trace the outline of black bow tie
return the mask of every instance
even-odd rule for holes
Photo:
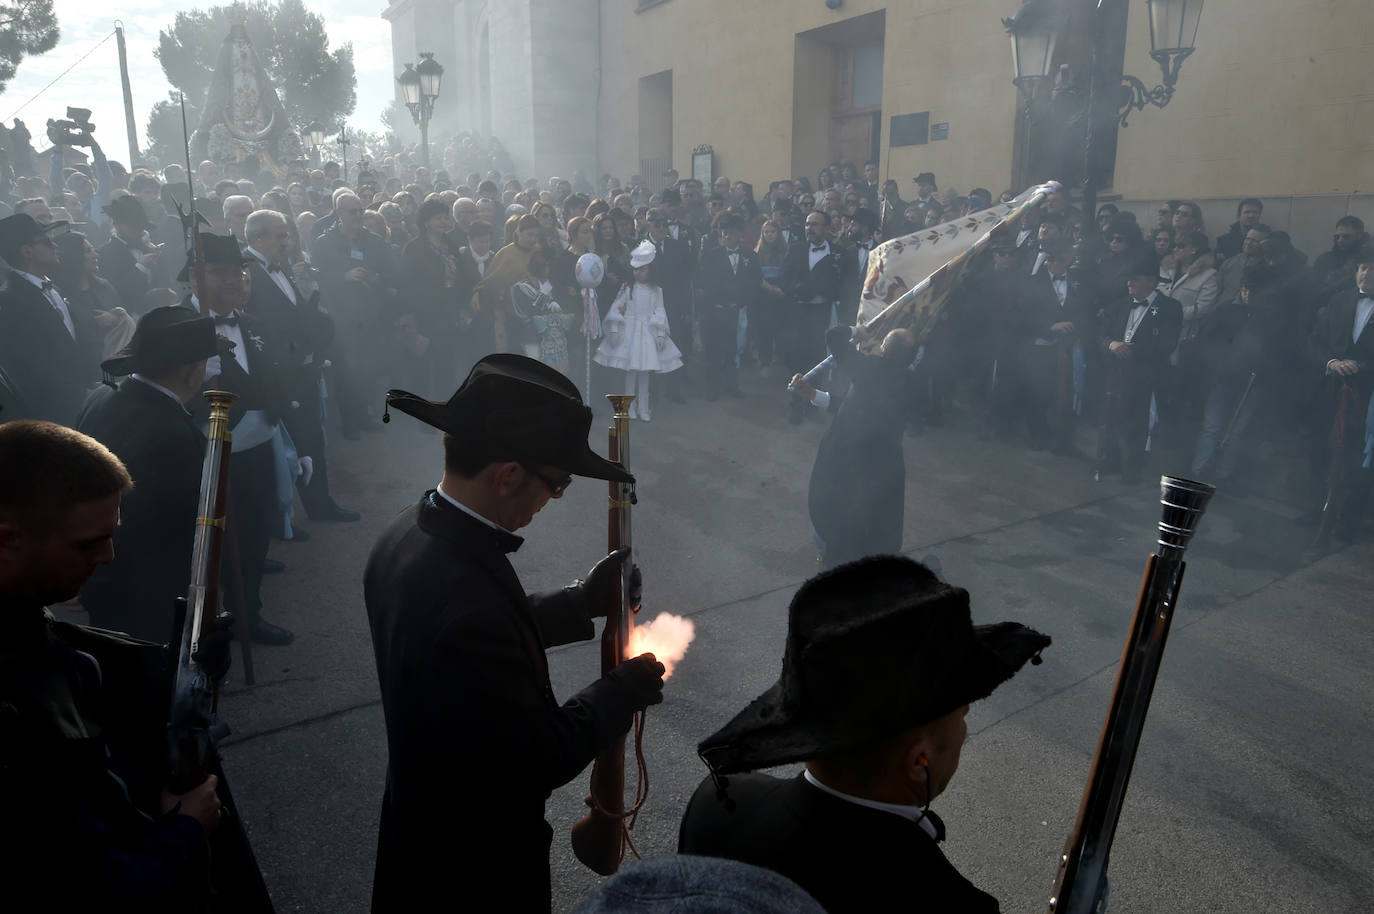
[[[1138,307],[1146,305],[1148,302],[1143,300],[1133,299],[1133,307]]]
[[[270,263],[265,265],[267,272],[272,273],[285,273],[285,270],[279,265]]]
[[[225,316],[216,315],[214,318],[215,326],[218,327],[222,326],[237,327],[239,323],[239,318],[236,314]]]
[[[41,284],[41,291],[46,293],[54,289],[54,283],[50,280],[44,280]]]
[[[814,244],[811,247],[811,251],[818,252],[826,250],[827,245],[823,243],[818,245]]]
[[[739,252],[738,249],[726,249],[726,253],[730,256],[737,256]]]

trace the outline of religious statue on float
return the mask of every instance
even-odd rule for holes
[[[284,165],[302,158],[301,140],[291,126],[286,112],[255,51],[243,22],[236,22],[231,28],[221,47],[199,126],[192,136],[192,155],[198,161],[208,158],[222,165],[232,162],[247,162],[254,173],[265,169],[284,174]]]

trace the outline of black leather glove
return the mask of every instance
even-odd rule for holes
[[[604,677],[608,680],[615,681],[624,689],[634,711],[640,711],[663,700],[663,692],[665,667],[649,652],[622,662]]]
[[[588,617],[594,618],[606,616],[623,563],[630,554],[630,547],[622,547],[597,562],[588,573],[586,579],[577,586],[581,592]],[[636,565],[632,570],[629,600],[632,609],[638,610],[642,589],[642,575]]]
[[[212,682],[220,682],[228,673],[232,664],[230,646],[233,640],[233,616],[226,613],[216,617],[202,633],[197,649],[191,657],[202,666]]]

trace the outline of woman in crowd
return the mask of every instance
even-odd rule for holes
[[[477,281],[476,268],[472,258],[463,254],[452,234],[454,225],[449,208],[441,198],[427,199],[417,212],[417,220],[424,230],[422,235],[409,241],[402,252],[403,275],[407,284],[399,309],[401,313],[397,325],[402,354],[398,366],[405,381],[401,385],[424,396],[439,395],[456,382],[454,354],[463,331],[472,322],[468,304]]]
[[[780,328],[779,323],[784,311],[785,294],[783,289],[782,270],[788,247],[776,222],[769,220],[763,223],[755,250],[758,255],[763,279],[762,293],[750,310],[749,323],[761,376],[767,378],[775,354]]]
[[[541,244],[547,251],[558,251],[566,247],[567,237],[558,226],[557,212],[553,205],[542,201],[534,202],[531,212],[539,221],[541,228]]]
[[[59,263],[50,276],[72,311],[83,311],[91,316],[103,335],[99,340],[91,341],[83,360],[85,364],[95,365],[121,350],[131,340],[135,326],[134,320],[121,305],[119,294],[111,284],[98,275],[99,255],[85,235],[79,232],[69,232],[55,237]]]
[[[818,174],[816,188],[815,192],[819,194],[830,190],[835,187],[835,179],[832,171],[828,166],[821,168]]]
[[[619,235],[613,216],[608,210],[592,218],[592,225],[595,241],[595,252],[601,256],[605,265],[605,275],[597,291],[603,311],[613,301],[623,285],[630,279],[629,252]]]
[[[1183,232],[1195,231],[1202,232],[1206,231],[1200,206],[1196,203],[1191,201],[1185,201],[1179,203],[1174,209],[1172,224],[1176,238],[1181,236]]]

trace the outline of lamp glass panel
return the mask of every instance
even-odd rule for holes
[[[1204,0],[1147,0],[1150,18],[1152,51],[1160,52],[1194,49]]]
[[[421,83],[420,78],[411,65],[407,64],[406,69],[398,79],[405,104],[409,106],[417,105],[420,101],[421,89]]]

